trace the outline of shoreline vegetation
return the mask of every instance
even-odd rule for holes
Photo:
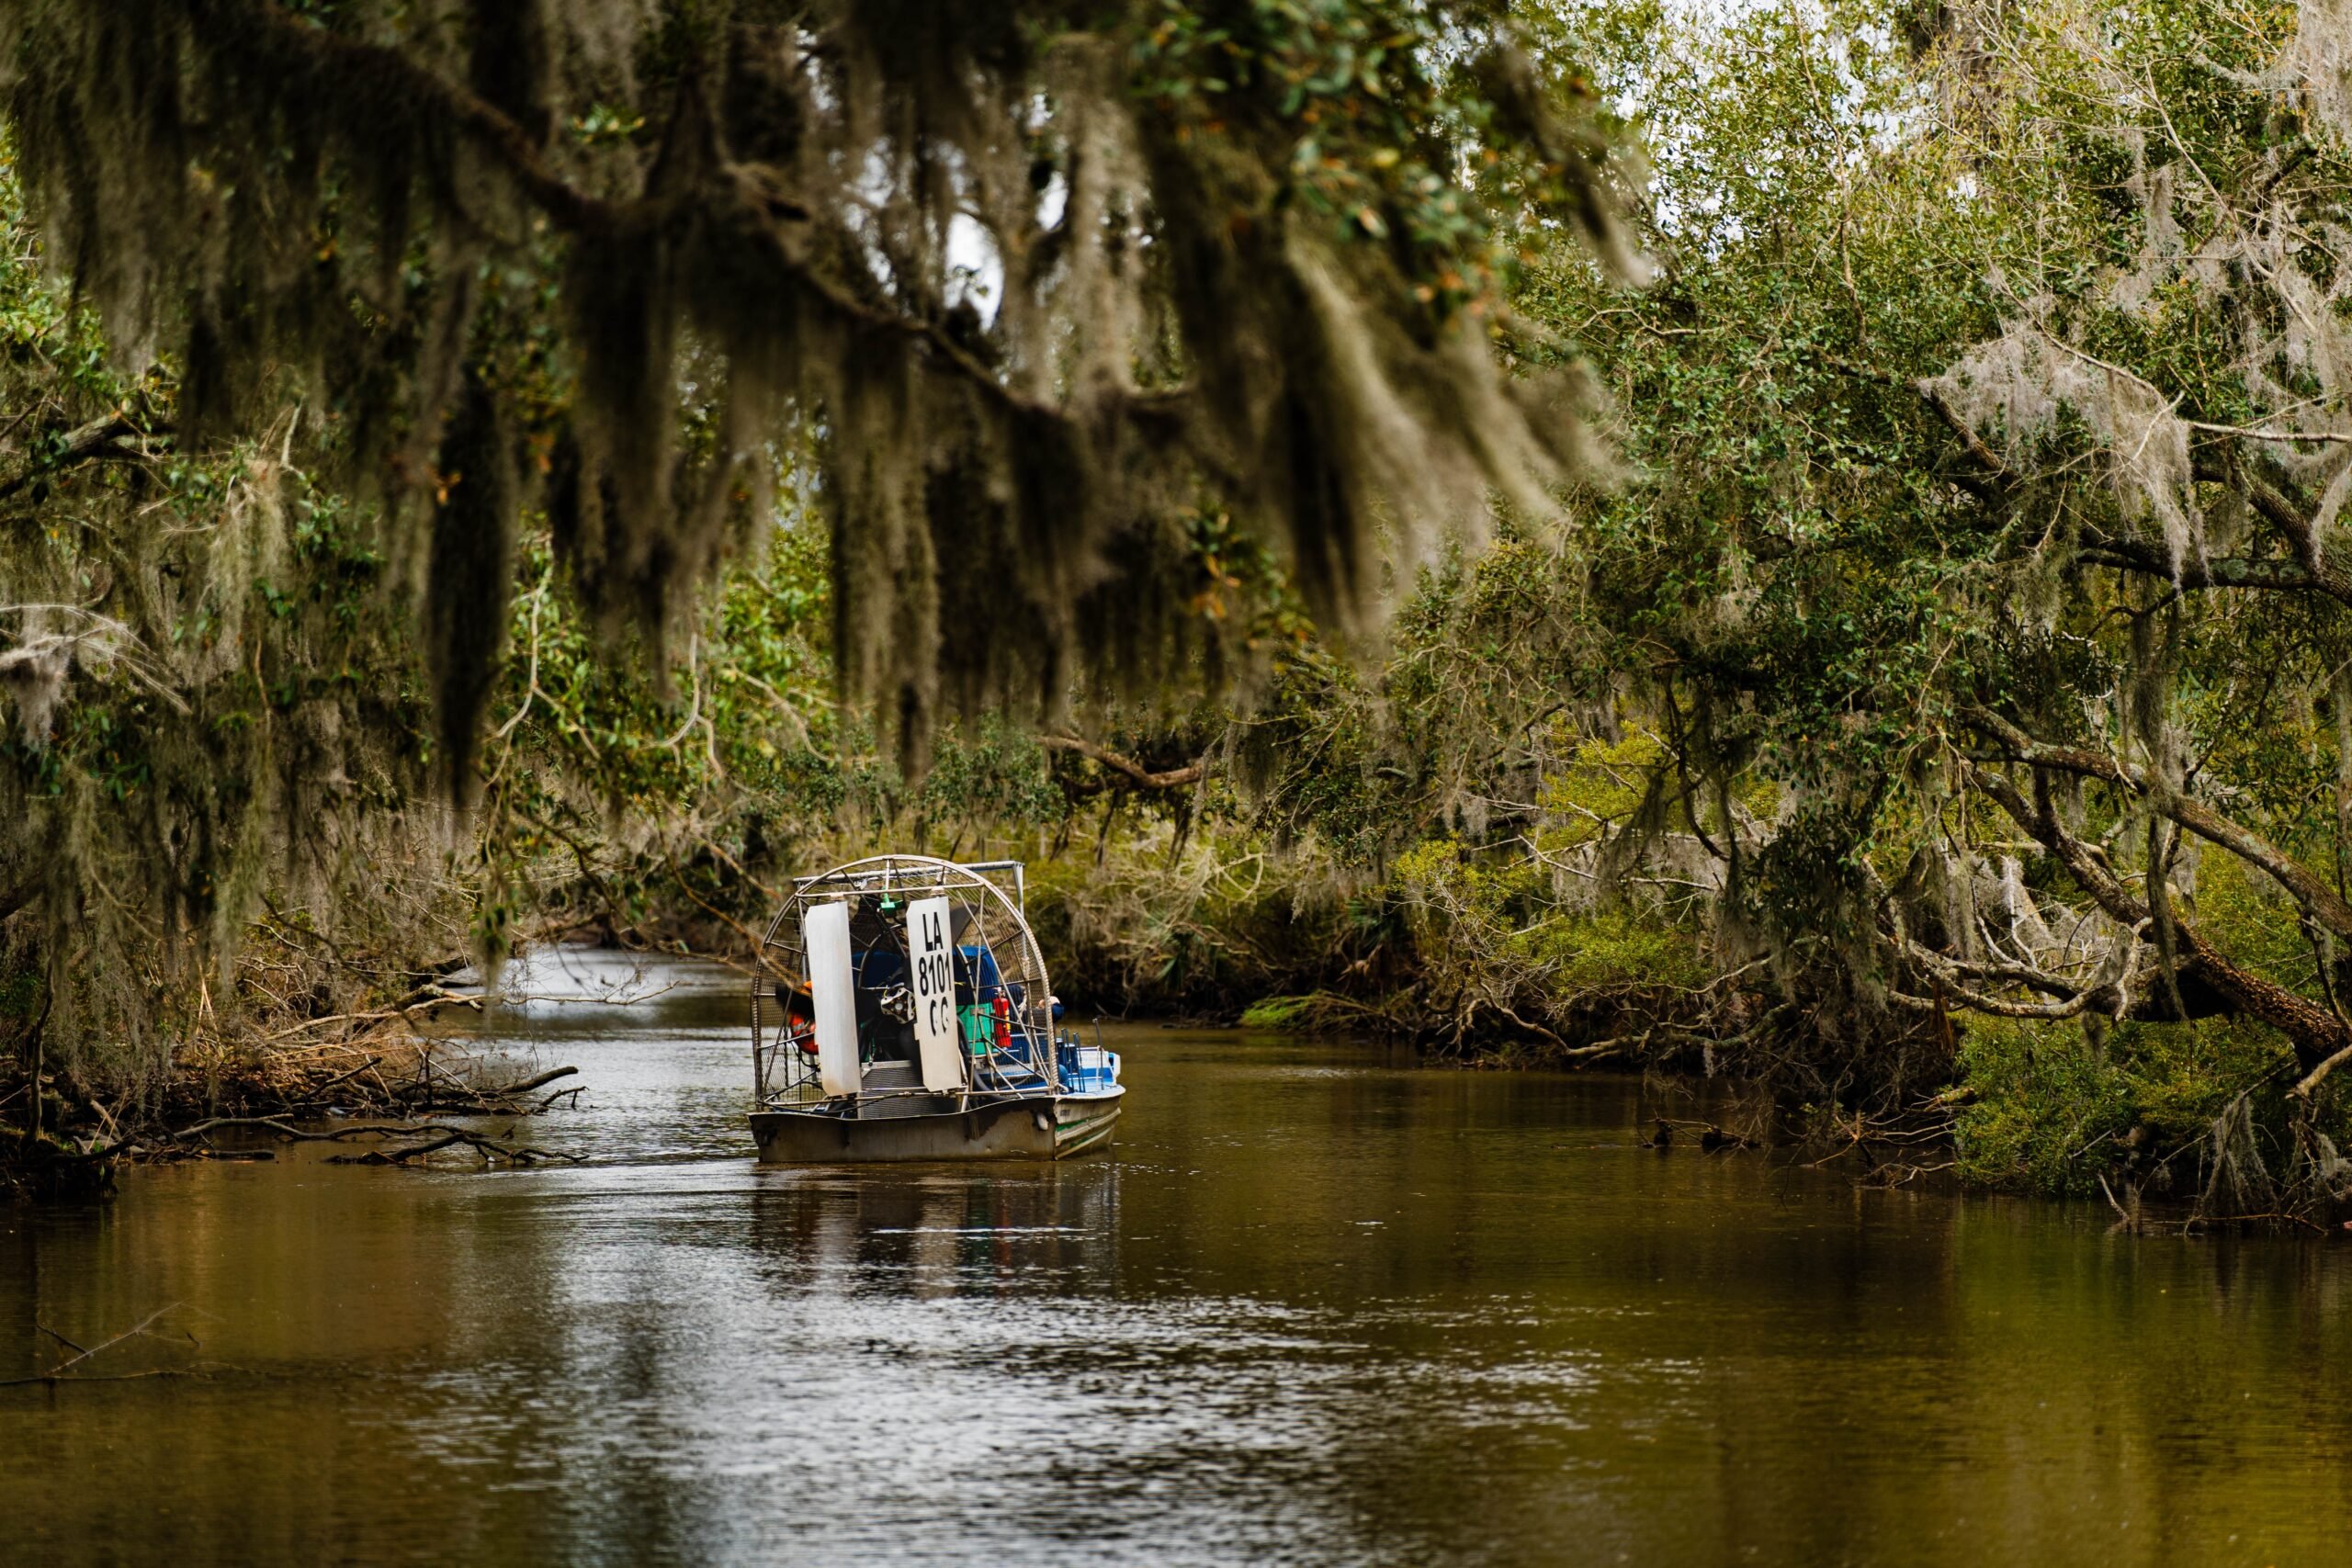
[[[578,936],[744,955],[792,871],[875,847],[1029,862],[1034,923],[1080,1006],[1394,1037],[1447,1061],[1613,1067],[1742,1084],[1774,1142],[1871,1173],[2107,1201],[2125,1217],[2334,1226],[2352,1190],[2352,573],[2343,565],[2352,474],[2352,116],[2340,7],[1761,5],[1731,17],[1657,4],[1114,4],[1082,35],[1053,8],[899,50],[849,6],[765,21],[662,6],[630,49],[581,6],[472,6],[442,32],[399,6],[253,4],[239,28],[153,0],[143,43],[73,0],[28,0],[0,23],[0,1117],[10,1149],[81,1166],[207,1120],[352,1111],[439,1140],[422,1051],[455,970]],[[468,1090],[505,1110],[538,1105],[490,1075]]]
[[[345,1163],[398,1165],[454,1149],[490,1164],[525,1165],[572,1156],[510,1141],[517,1119],[547,1113],[589,1089],[571,1065],[525,1074],[500,1053],[431,1027],[444,1009],[481,1012],[482,993],[450,980],[460,965],[454,962],[446,974],[365,1012],[322,1015],[234,1041],[205,1033],[176,1054],[161,1083],[96,1086],[74,1066],[34,1062],[15,1071],[0,1070],[0,1190],[46,1198],[96,1196],[111,1189],[117,1166],[203,1159],[268,1160],[276,1144],[330,1142],[352,1152],[328,1156]],[[510,1124],[495,1135],[472,1120],[499,1117]]]

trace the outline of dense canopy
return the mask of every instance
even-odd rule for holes
[[[1587,435],[1559,345],[1504,309],[1523,233],[1566,224],[1625,266],[1588,105],[1530,62],[1499,6],[1248,0],[1218,5],[671,4],[620,0],[279,5],[262,0],[11,6],[0,41],[28,194],[57,265],[98,309],[112,344],[175,358],[183,439],[250,432],[290,398],[395,514],[394,565],[424,586],[444,742],[462,787],[524,506],[545,505],[571,581],[605,629],[641,628],[656,660],[773,478],[775,447],[800,430],[835,525],[841,663],[853,690],[879,697],[920,756],[943,676],[964,711],[1007,701],[1057,710],[1075,675],[1155,672],[1171,649],[1186,590],[1182,512],[1228,510],[1287,549],[1298,581],[1323,610],[1360,611],[1381,586],[1381,547],[1477,521],[1489,486],[1532,508],[1586,457]]]

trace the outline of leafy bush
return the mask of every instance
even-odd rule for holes
[[[2192,1194],[2203,1188],[2214,1125],[2243,1089],[2269,1077],[2277,1089],[2283,1049],[2277,1037],[2258,1026],[2218,1019],[2186,1024],[2120,1024],[1984,1019],[1970,1022],[1958,1056],[1958,1077],[1974,1097],[1956,1119],[1958,1170],[1971,1183],[2053,1196],[2097,1197],[2103,1176],[2116,1193],[2143,1184],[2154,1193]],[[2275,1145],[2286,1136],[2286,1113],[2274,1091],[2258,1116],[2265,1136]]]

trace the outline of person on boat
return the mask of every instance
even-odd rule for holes
[[[792,987],[779,977],[775,988],[777,998],[784,1010],[787,1040],[802,1053],[813,1056],[819,1050],[814,1029],[815,1007],[812,983],[804,977]]]

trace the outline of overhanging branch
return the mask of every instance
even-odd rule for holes
[[[684,186],[626,200],[600,199],[571,183],[549,164],[536,138],[496,106],[391,48],[339,36],[295,17],[280,5],[265,3],[249,11],[229,9],[248,18],[255,49],[290,75],[308,76],[356,100],[424,104],[424,119],[457,128],[560,230],[586,240],[620,238],[697,219],[716,231],[751,237],[762,258],[800,288],[807,301],[844,325],[893,334],[919,345],[924,355],[1006,412],[1067,420],[1068,411],[1018,393],[937,321],[871,304],[808,262],[796,231],[813,220],[809,207],[792,192],[783,172],[768,164],[713,161]],[[1190,396],[1188,388],[1125,392],[1098,411],[1148,425],[1166,418]],[[688,82],[668,134],[691,139],[707,131]]]
[[[2038,742],[2009,719],[1977,705],[1963,711],[1966,721],[1993,737],[2013,760],[2036,767],[2101,780],[2139,795],[2156,812],[2211,842],[2261,868],[2332,931],[2352,940],[2352,906],[2322,880],[2268,841],[2143,770],[2099,752]]]
[[[2177,971],[2181,980],[2208,986],[2239,1012],[2278,1030],[2292,1043],[2298,1061],[2309,1071],[2352,1043],[2352,1032],[2328,1010],[2239,965],[2208,943],[2190,923],[2177,920],[2172,929],[2178,949]],[[2019,827],[2049,849],[2083,889],[2112,918],[2138,931],[2151,919],[2148,908],[2106,867],[2100,856],[2064,826],[2049,795],[2046,772],[2035,772],[2035,796],[2030,802],[2016,783],[1992,765],[1970,764],[1971,785],[1996,801]]]
[[[1155,772],[1127,757],[1076,737],[1058,735],[1038,736],[1038,743],[1046,749],[1067,751],[1080,755],[1126,777],[1139,787],[1153,789],[1177,788],[1199,783],[1206,774],[1205,760],[1175,769]]]
[[[54,452],[31,463],[25,470],[0,484],[0,501],[12,497],[37,480],[85,462],[136,459],[150,455],[143,443],[146,433],[119,410],[66,433]]]

